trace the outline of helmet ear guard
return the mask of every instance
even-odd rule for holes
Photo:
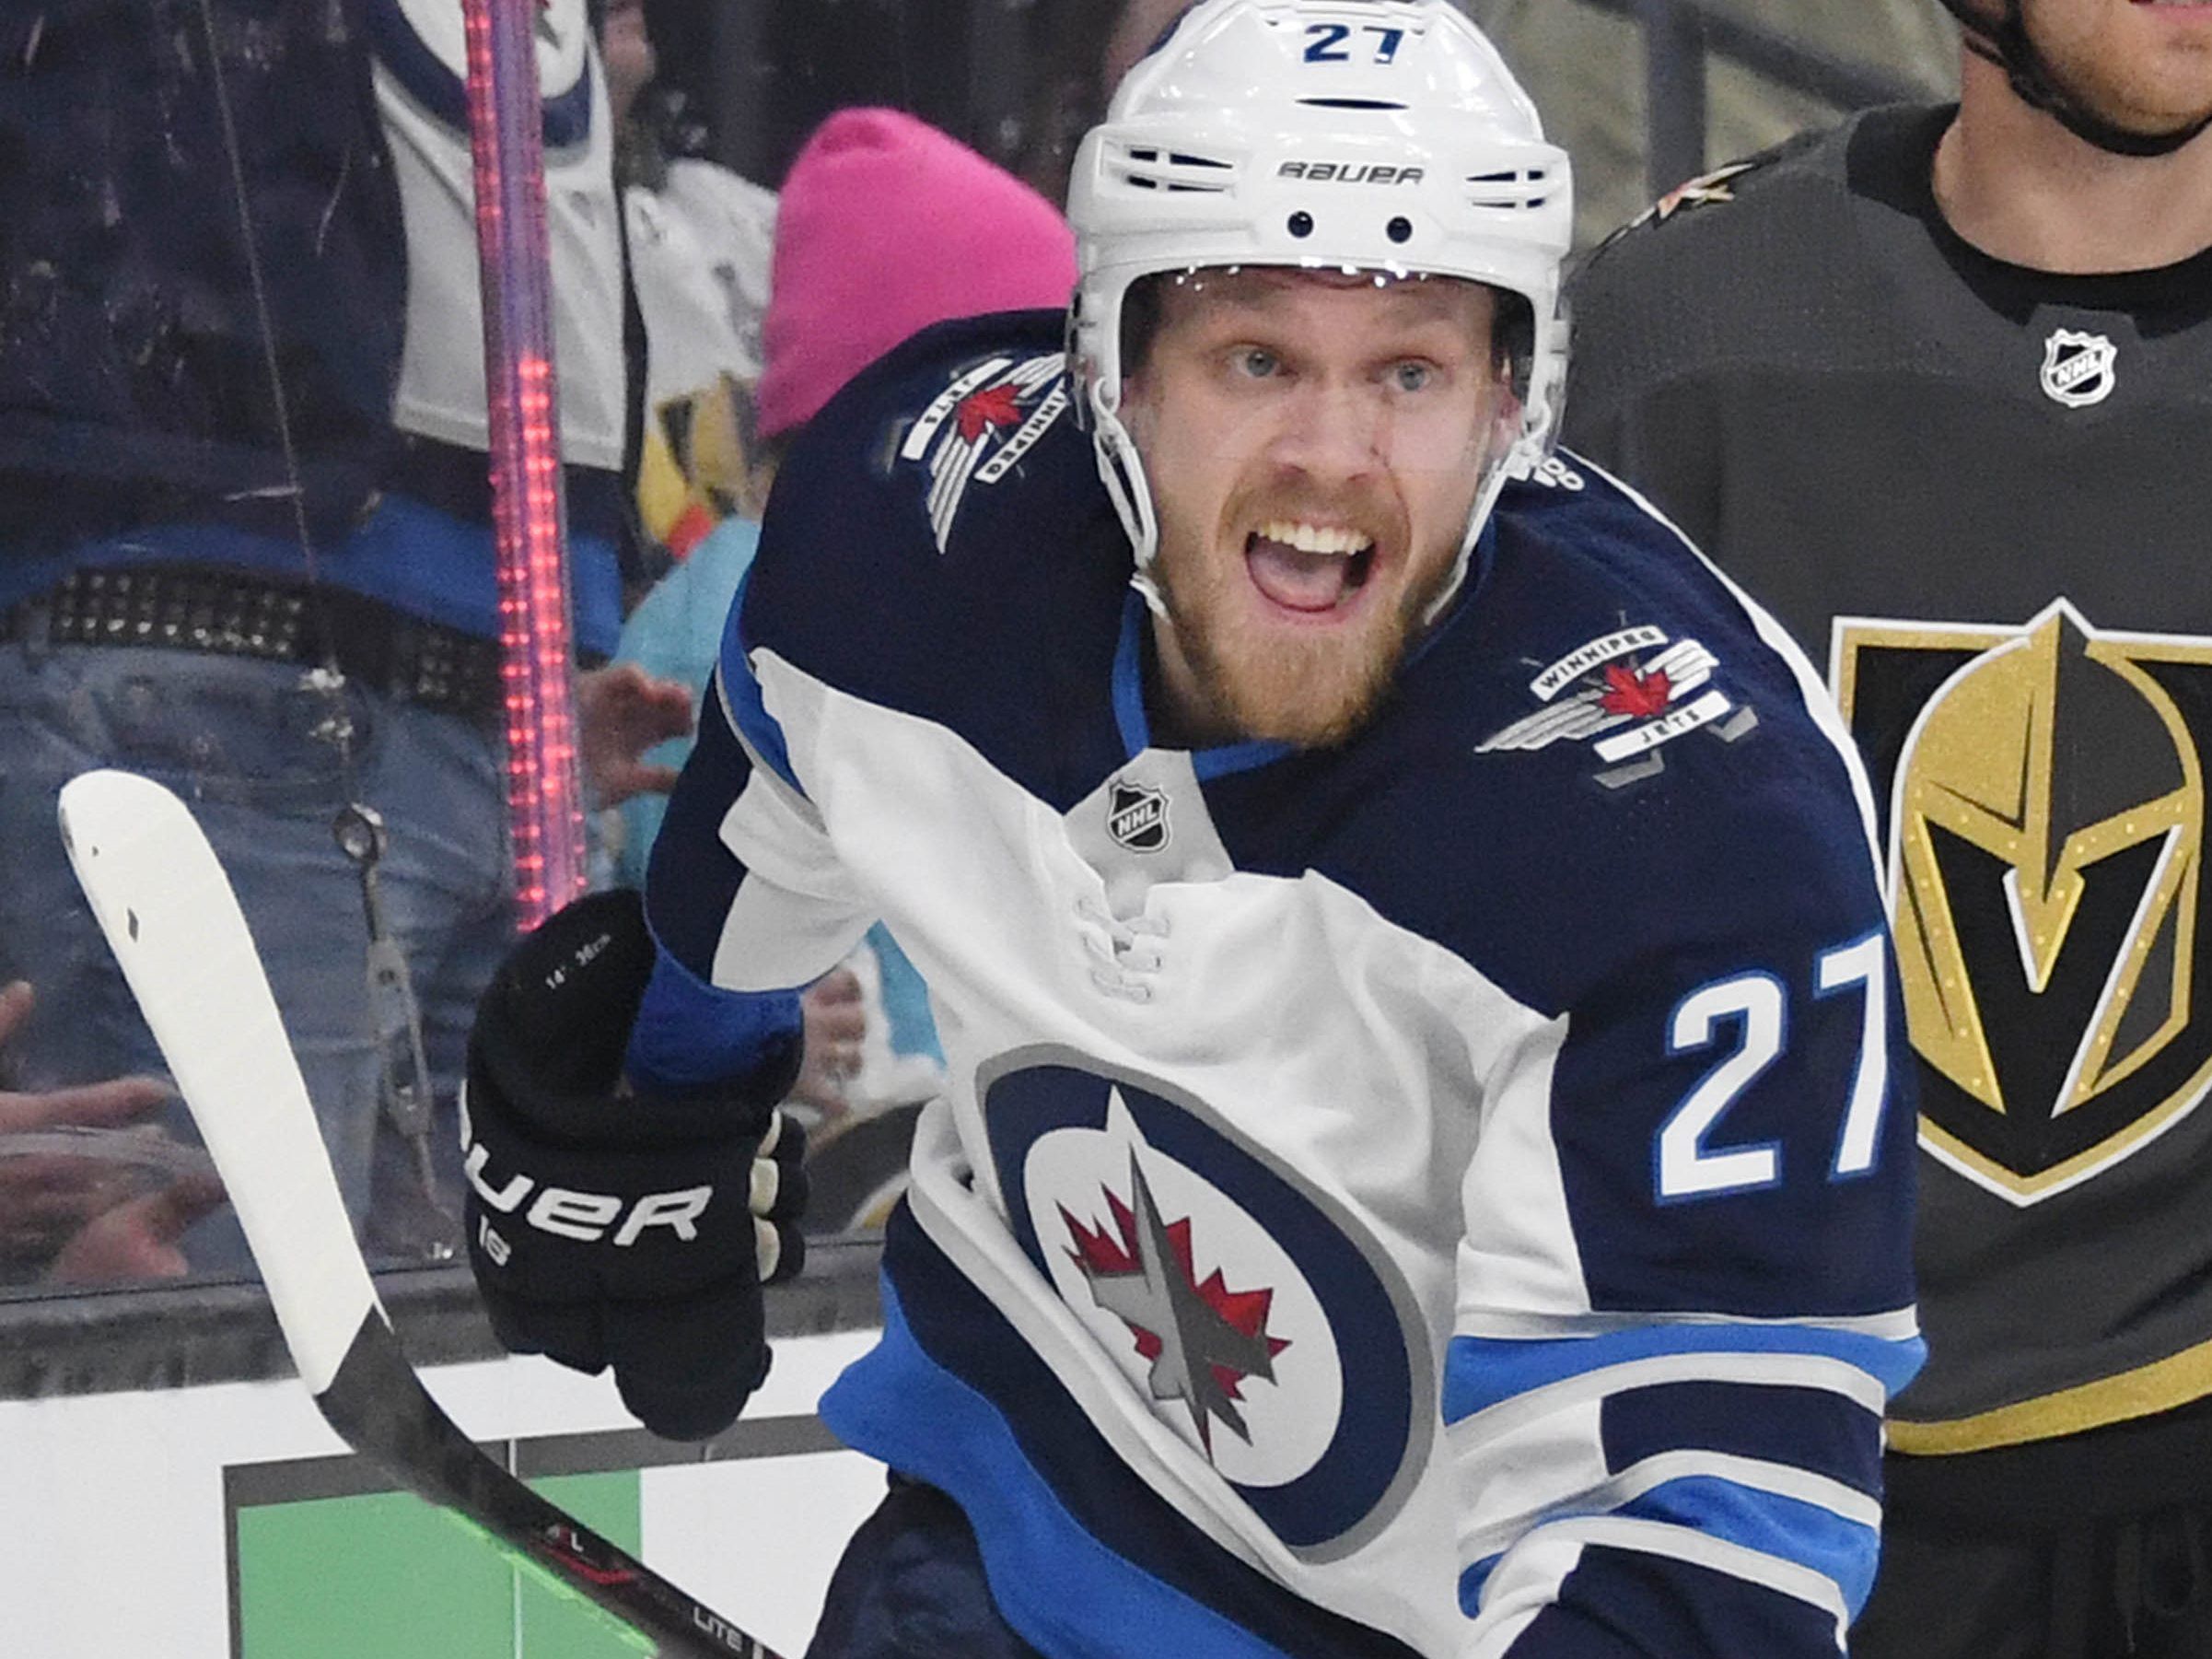
[[[1544,140],[1536,111],[1490,43],[1446,0],[1203,0],[1129,75],[1078,153],[1068,204],[1082,270],[1068,331],[1077,414],[1092,433],[1100,473],[1136,554],[1135,586],[1158,609],[1149,568],[1158,548],[1158,520],[1138,450],[1120,415],[1126,376],[1123,321],[1131,289],[1147,276],[1213,267],[1266,265],[1480,282],[1526,305],[1513,378],[1520,404],[1519,432],[1480,479],[1455,570],[1436,607],[1449,602],[1506,478],[1541,465],[1554,444],[1568,359],[1559,271],[1572,237],[1571,168],[1566,153]]]

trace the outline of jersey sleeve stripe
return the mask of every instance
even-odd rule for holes
[[[1497,1559],[1519,1538],[1564,1515],[1612,1513],[1684,1525],[1834,1577],[1855,1609],[1871,1581],[1881,1518],[1878,1501],[1822,1477],[1780,1465],[1681,1451],[1647,1460],[1598,1485],[1563,1495],[1549,1515],[1496,1514],[1485,1524],[1460,1530],[1461,1561],[1475,1564]]]
[[[1614,1331],[1646,1327],[1653,1322],[1651,1314],[1608,1314],[1586,1311],[1544,1313],[1461,1306],[1455,1320],[1459,1335],[1514,1339],[1578,1338]],[[1771,1319],[1674,1313],[1667,1315],[1670,1324],[1705,1324],[1723,1328],[1784,1326],[1847,1332],[1895,1340],[1908,1339],[1920,1334],[1916,1308],[1908,1306],[1873,1314]]]
[[[1446,1432],[1461,1455],[1481,1452],[1561,1410],[1577,1408],[1594,1410],[1609,1396],[1627,1391],[1677,1383],[1718,1381],[1723,1383],[1827,1391],[1878,1417],[1886,1408],[1888,1394],[1880,1382],[1858,1368],[1835,1360],[1817,1356],[1716,1353],[1671,1355],[1639,1361],[1577,1377],[1516,1397],[1449,1425]]]
[[[1875,1500],[1880,1495],[1880,1417],[1855,1401],[1820,1389],[1769,1385],[1750,1389],[1741,1384],[1702,1380],[1627,1390],[1608,1396],[1601,1403],[1600,1433],[1607,1468],[1620,1470],[1678,1448],[1693,1447],[1734,1457],[1785,1463],[1813,1472]]]
[[[1558,1555],[1561,1544],[1581,1544],[1580,1557],[1570,1559],[1569,1570],[1589,1565],[1598,1548],[1649,1555],[1702,1568],[1715,1575],[1786,1595],[1827,1615],[1838,1648],[1852,1614],[1841,1585],[1834,1576],[1699,1525],[1683,1525],[1672,1519],[1634,1513],[1566,1518],[1538,1529],[1505,1555],[1472,1564],[1462,1572],[1460,1583],[1461,1609],[1475,1618],[1486,1612],[1484,1602],[1505,1591],[1517,1559],[1541,1542],[1548,1555]],[[1757,1536],[1761,1529],[1748,1522],[1745,1528]],[[1564,1580],[1554,1581],[1554,1593]]]
[[[1518,1340],[1459,1336],[1452,1338],[1447,1357],[1443,1402],[1445,1421],[1455,1424],[1527,1395],[1641,1361],[1683,1355],[1802,1357],[1837,1361],[1867,1374],[1890,1395],[1899,1391],[1918,1370],[1927,1351],[1921,1338],[1890,1339],[1804,1325],[1716,1325],[1662,1324],[1582,1338],[1547,1340]]]
[[[1855,1617],[1870,1592],[1879,1554],[1879,1520],[1849,1520],[1821,1505],[1712,1478],[1692,1477],[1664,1483],[1616,1512],[1624,1516],[1694,1529],[1700,1536],[1719,1538],[1767,1558],[1790,1562],[1816,1572],[1837,1586],[1848,1612]]]
[[[1654,1549],[1631,1549],[1566,1535],[1568,1528],[1554,1526],[1517,1549],[1483,1586],[1481,1613],[1460,1649],[1465,1659],[1534,1659],[1571,1653],[1578,1659],[1650,1659],[1650,1655],[1757,1655],[1759,1659],[1813,1659],[1838,1652],[1843,1633],[1832,1602],[1810,1602],[1774,1586]]]
[[[632,1034],[624,1068],[634,1083],[646,1092],[675,1092],[751,1077],[773,1068],[779,1076],[800,1040],[802,1015],[797,989],[738,993],[712,986],[690,971],[657,940],[657,961]]]

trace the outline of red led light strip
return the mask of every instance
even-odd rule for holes
[[[526,931],[585,889],[587,875],[556,383],[553,369],[549,241],[545,210],[541,102],[534,52],[536,0],[463,0],[468,55],[467,83],[483,300],[491,462],[497,551],[509,816],[519,926]]]

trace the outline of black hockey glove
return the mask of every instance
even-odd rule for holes
[[[797,1038],[740,1088],[641,1096],[622,1077],[623,1059],[655,957],[637,894],[596,894],[563,909],[529,937],[502,966],[482,1001],[471,1040],[461,1114],[468,1254],[496,1335],[510,1351],[542,1354],[591,1375],[611,1365],[623,1402],[651,1431],[671,1439],[704,1439],[730,1424],[768,1370],[761,1283],[793,1277],[802,1263],[803,1130],[769,1104],[786,1089],[798,1063]]]

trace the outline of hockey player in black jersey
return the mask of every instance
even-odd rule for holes
[[[1886,110],[1690,185],[1607,247],[1578,282],[1580,346],[1569,437],[1632,479],[1832,667],[1834,688],[1873,776],[1921,1095],[1920,1287],[1930,1362],[1892,1414],[1885,1573],[1852,1649],[1874,1659],[2066,1659],[2119,1653],[2181,1659],[2212,1653],[2212,1115],[2201,1104],[2212,1076],[2212,889],[2203,884],[2205,760],[2212,752],[2212,7],[2109,0],[1955,0],[1969,48],[1960,107]]]
[[[796,992],[880,917],[929,981],[950,1084],[917,1128],[910,1194],[887,1230],[882,1339],[823,1399],[825,1420],[894,1472],[893,1491],[841,1562],[811,1653],[822,1659],[893,1655],[1510,1655],[1510,1659],[1805,1659],[1836,1653],[1876,1563],[1880,1412],[1920,1361],[1909,1268],[1910,1113],[1865,779],[1811,669],[1781,632],[1623,486],[1549,444],[1566,364],[1557,282],[1572,215],[1567,165],[1488,43],[1444,0],[1206,0],[1129,76],[1079,158],[1070,212],[1082,252],[1074,310],[949,323],[912,339],[824,408],[789,456],[728,633],[709,714],[656,848],[646,899],[586,900],[526,944],[481,1014],[469,1095],[472,1259],[506,1340],[614,1377],[650,1427],[697,1435],[736,1413],[764,1364],[755,1279],[787,1237],[786,1158],[754,1153],[794,1057]],[[601,1196],[606,1216],[524,1198],[547,1184]]]

